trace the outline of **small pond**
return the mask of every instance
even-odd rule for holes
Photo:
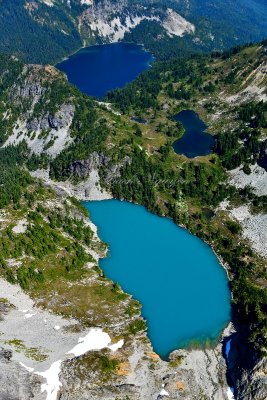
[[[189,158],[193,158],[199,156],[204,156],[210,154],[214,145],[215,141],[214,137],[206,132],[207,128],[206,124],[199,118],[198,114],[191,110],[182,111],[174,117],[175,120],[181,122],[184,127],[185,131],[182,137],[174,142],[173,146],[174,150],[177,154],[183,154]]]

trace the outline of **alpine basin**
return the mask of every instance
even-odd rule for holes
[[[181,122],[184,127],[185,131],[182,137],[174,142],[173,146],[174,150],[177,154],[184,154],[189,158],[193,158],[199,156],[204,156],[210,154],[214,145],[215,141],[214,137],[206,132],[207,127],[205,124],[194,111],[190,110],[184,110],[177,114],[174,118],[177,121]]]
[[[109,244],[109,256],[99,262],[106,275],[115,282],[118,282],[125,291],[141,302],[142,306],[142,314],[147,321],[148,329],[148,334],[154,349],[162,358],[166,358],[172,350],[186,346],[192,342],[204,343],[216,340],[230,319],[230,293],[226,274],[210,247],[187,231],[178,227],[169,219],[156,216],[147,211],[144,207],[116,200],[109,200],[97,202],[84,202],[91,215],[92,221],[98,226],[100,238]]]

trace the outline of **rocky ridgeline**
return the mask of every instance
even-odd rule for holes
[[[116,42],[124,38],[125,33],[129,32],[137,26],[143,21],[152,21],[156,22],[163,27],[165,31],[170,37],[175,36],[182,36],[186,34],[193,34],[195,31],[195,26],[170,8],[164,9],[158,5],[152,6],[150,2],[146,4],[133,4],[127,0],[122,0],[112,3],[107,1],[91,2],[79,17],[79,28],[81,35],[86,43],[90,43],[93,35],[97,41],[112,42]]]
[[[66,77],[51,66],[46,67],[29,65],[24,68],[16,83],[11,86],[8,96],[9,101],[6,105],[6,109],[3,118],[7,127],[9,134],[3,146],[16,145],[25,140],[32,153],[39,154],[45,152],[53,158],[68,145],[72,142],[70,132],[70,128],[75,112],[75,107],[71,98],[66,98],[66,102],[52,106],[49,98],[52,85],[62,81],[62,87],[66,81]],[[16,112],[19,108],[21,112]],[[39,107],[40,102],[43,106]]]

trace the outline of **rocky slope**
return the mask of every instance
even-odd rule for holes
[[[85,43],[91,40],[91,37],[107,42],[116,42],[123,39],[126,32],[130,32],[143,21],[155,21],[161,25],[169,36],[182,36],[186,34],[195,32],[195,28],[193,24],[188,21],[171,9],[164,10],[159,7],[149,7],[149,1],[146,6],[138,3],[134,5],[125,0],[113,3],[104,1],[96,4],[92,2],[79,18],[79,27],[82,37],[84,37]]]

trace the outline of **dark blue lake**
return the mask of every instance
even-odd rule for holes
[[[173,146],[174,150],[177,154],[181,154],[185,155],[189,158],[193,158],[199,156],[204,156],[210,154],[214,145],[215,141],[214,137],[206,132],[207,128],[206,124],[199,118],[198,114],[191,110],[183,110],[173,118],[182,123],[185,129],[185,133],[181,138],[174,142]]]
[[[202,241],[185,230],[176,226],[171,220],[153,215],[147,211],[144,207],[116,200],[106,200],[108,201],[90,202],[84,203],[90,212],[92,221],[98,226],[100,238],[109,244],[110,253],[108,257],[99,262],[106,275],[114,281],[119,283],[125,291],[141,302],[142,306],[142,314],[147,320],[149,337],[156,352],[164,359],[173,350],[185,346],[191,341],[198,341],[203,342],[216,340],[230,318],[230,295],[226,273],[219,263],[211,248]]]
[[[57,65],[59,69],[66,73],[70,82],[78,87],[82,92],[100,99],[109,91],[121,87],[135,79],[139,74],[149,67],[153,59],[152,55],[144,50],[142,46],[125,43],[110,44],[95,46],[84,48]]]

